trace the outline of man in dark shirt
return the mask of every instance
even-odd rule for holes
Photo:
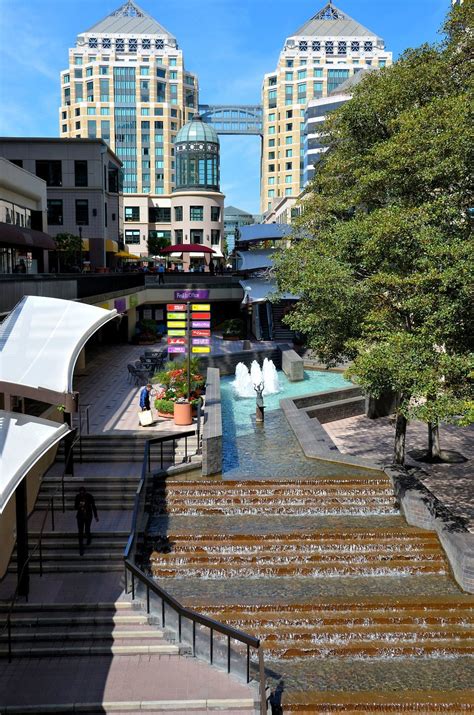
[[[75,503],[76,517],[78,526],[79,548],[80,555],[83,555],[84,551],[84,532],[87,540],[87,545],[89,545],[91,541],[91,534],[90,530],[93,514],[97,522],[99,520],[94,498],[91,494],[87,492],[85,488],[81,487],[75,499]]]

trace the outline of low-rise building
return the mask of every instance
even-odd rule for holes
[[[83,236],[83,258],[89,262],[92,270],[114,265],[115,256],[123,239],[122,234],[121,162],[102,139],[17,138],[0,138],[0,155],[40,178],[46,183],[48,232],[53,238],[62,232]]]
[[[47,234],[47,189],[45,181],[6,159],[0,157],[0,273],[28,273],[49,272],[49,260],[48,251],[55,248],[54,242]]]

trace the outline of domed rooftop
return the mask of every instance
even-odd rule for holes
[[[202,120],[201,116],[197,115],[193,117],[193,119],[182,127],[177,134],[175,139],[175,143],[184,142],[204,141],[219,144],[219,141],[217,133],[213,127]]]

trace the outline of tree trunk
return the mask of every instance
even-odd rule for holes
[[[397,464],[403,465],[405,460],[405,448],[406,434],[407,420],[405,416],[400,413],[397,413],[395,434],[394,451],[394,463]]]
[[[430,460],[440,458],[441,452],[440,448],[439,429],[439,423],[428,423],[428,456]]]

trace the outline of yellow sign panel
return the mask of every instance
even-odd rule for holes
[[[192,347],[192,353],[210,353],[211,349],[210,347]]]
[[[102,309],[110,310],[109,302],[108,301],[103,303],[97,304],[97,307],[104,308]]]
[[[167,322],[168,328],[185,328],[186,326],[186,321],[185,321],[179,320],[181,321],[169,321]]]
[[[210,311],[211,309],[211,305],[209,304],[192,304],[191,309],[192,307],[192,311]]]
[[[173,337],[183,337],[186,335],[186,331],[185,330],[181,330],[169,329],[167,335]]]
[[[168,312],[167,315],[167,319],[168,321],[173,320],[183,320],[183,313],[173,312]]]

